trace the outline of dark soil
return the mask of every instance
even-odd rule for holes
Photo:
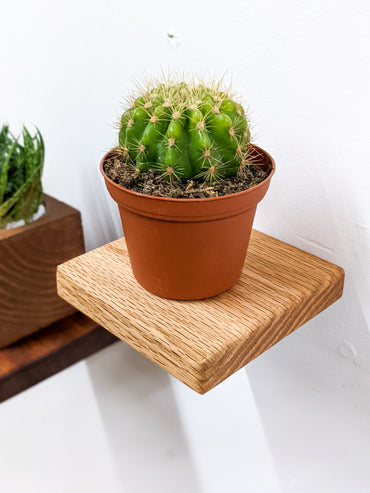
[[[181,182],[171,183],[160,175],[152,170],[137,176],[132,168],[125,163],[120,157],[113,156],[105,161],[103,168],[106,175],[114,182],[126,188],[139,193],[155,196],[175,198],[209,198],[227,195],[243,191],[261,182],[268,176],[269,172],[264,171],[255,165],[248,165],[236,176],[224,179],[212,184],[194,180],[183,183]]]

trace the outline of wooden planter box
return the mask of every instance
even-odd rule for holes
[[[75,209],[47,195],[43,195],[47,212],[39,219],[27,225],[8,230],[0,230],[0,347],[4,347],[61,319],[71,314],[76,310],[57,295],[56,282],[56,268],[58,264],[85,252],[80,213]]]

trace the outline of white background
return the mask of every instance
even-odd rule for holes
[[[132,86],[131,79],[172,67],[218,75],[229,69],[235,88],[252,110],[255,141],[273,155],[278,167],[267,196],[257,211],[256,228],[342,266],[346,272],[345,294],[341,300],[205,396],[199,396],[120,342],[0,405],[0,491],[6,493],[97,492],[118,493],[250,493],[368,493],[370,489],[370,334],[369,237],[370,29],[369,0],[292,0],[170,1],[66,0],[62,2],[14,0],[1,3],[0,116],[16,133],[22,123],[38,125],[45,139],[47,151],[44,178],[44,191],[82,210],[87,248],[95,247],[122,235],[117,210],[105,191],[97,169],[101,156],[117,142],[113,124],[121,112],[120,102]]]

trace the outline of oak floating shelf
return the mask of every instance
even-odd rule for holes
[[[118,240],[66,262],[58,267],[58,291],[61,297],[197,392],[202,394],[208,391],[330,305],[340,297],[343,289],[344,273],[340,267],[259,232],[253,230],[243,273],[238,283],[230,290],[216,297],[199,301],[179,301],[162,299],[146,291],[137,283],[132,274],[124,238]]]
[[[44,329],[0,350],[0,403],[23,391],[88,356],[118,340],[116,337],[99,326],[92,320],[80,313],[76,313],[55,323]]]

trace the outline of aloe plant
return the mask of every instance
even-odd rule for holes
[[[22,219],[27,223],[37,211],[42,201],[42,185],[41,181],[44,159],[44,141],[38,129],[36,129],[36,133],[32,136],[25,126],[22,131],[23,145],[18,138],[14,137],[10,131],[8,126],[4,125],[1,130],[0,135],[0,228],[5,228],[9,222],[17,221]]]
[[[133,166],[137,175],[152,168],[173,181],[184,181],[195,178],[209,182],[213,182],[225,177],[234,176],[246,164],[250,139],[250,133],[247,119],[242,105],[235,101],[227,90],[222,89],[219,83],[210,84],[169,80],[165,83],[152,81],[132,99],[130,107],[123,113],[120,123],[119,142],[117,149],[129,165]]]

